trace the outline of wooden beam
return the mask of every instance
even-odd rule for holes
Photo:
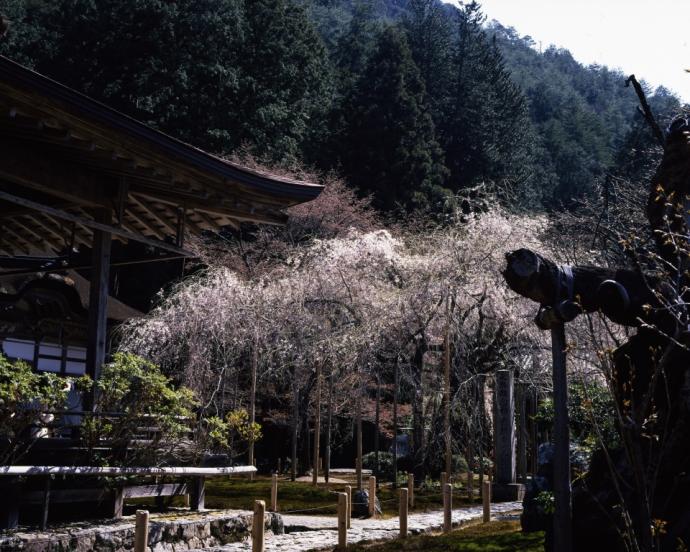
[[[88,313],[88,334],[86,372],[94,382],[99,379],[102,367],[105,362],[107,350],[107,307],[109,295],[110,262],[112,238],[111,233],[106,229],[96,229],[93,236],[92,253],[92,261],[93,269],[91,274]],[[106,226],[110,224],[112,219],[111,209],[102,208],[95,211],[95,217],[96,221]],[[85,396],[87,405],[85,410],[90,410],[94,406],[95,390]]]
[[[17,196],[8,193],[4,191],[0,191],[0,200],[6,201],[27,207],[40,212],[62,219],[71,221],[93,230],[99,230],[111,233],[161,249],[182,255],[192,256],[192,254],[182,249],[170,244],[156,240],[150,239],[140,235],[132,233],[116,227],[111,224],[105,224],[79,216]]]
[[[106,476],[136,475],[143,476],[161,476],[168,475],[209,477],[253,473],[257,471],[255,466],[192,467],[149,467],[127,466],[118,467],[110,466],[37,466],[6,465],[0,467],[0,476],[25,476],[48,475],[95,476],[101,477]]]
[[[28,154],[26,150],[17,148],[4,141],[0,149],[0,178],[5,180],[76,204],[88,206],[101,206],[108,196],[103,186],[94,184],[95,176],[71,166],[53,161],[44,156],[39,157]]]
[[[219,200],[216,204],[212,205],[200,201],[186,200],[184,202],[188,208],[197,211],[203,211],[213,215],[226,216],[234,219],[238,221],[243,221],[267,224],[283,225],[286,221],[287,217],[281,213],[263,213],[258,215],[225,206],[227,202]],[[140,198],[176,207],[177,203],[168,199],[147,193],[140,192],[136,192]]]

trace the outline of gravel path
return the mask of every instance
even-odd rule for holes
[[[303,552],[331,548],[337,545],[336,517],[283,515],[286,533],[282,535],[267,534],[265,544],[266,552]],[[348,543],[356,543],[364,541],[389,540],[398,537],[398,517],[383,520],[365,519],[353,519],[351,528],[348,532]],[[439,510],[426,513],[412,514],[408,516],[408,532],[415,534],[442,530],[443,512]],[[482,518],[482,506],[453,510],[453,525],[458,525]],[[237,552],[251,551],[251,540],[218,547],[206,548],[195,552]],[[492,503],[492,514],[497,515],[521,510],[522,506],[520,502]]]

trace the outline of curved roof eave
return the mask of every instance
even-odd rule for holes
[[[152,128],[132,118],[58,82],[23,66],[3,56],[0,56],[0,81],[38,93],[52,101],[57,101],[73,115],[96,122],[123,133],[167,155],[174,157],[176,161],[186,163],[217,178],[233,181],[256,190],[302,202],[314,199],[321,193],[324,186],[276,176],[266,176],[213,155]]]

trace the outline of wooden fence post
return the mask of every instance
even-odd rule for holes
[[[345,492],[347,496],[347,509],[346,513],[347,523],[347,529],[351,528],[352,501],[352,487],[348,485],[345,488]]]
[[[369,513],[370,517],[375,517],[376,513],[376,476],[369,476]]]
[[[491,499],[491,483],[488,479],[482,482],[482,491],[483,513],[483,522],[488,523],[491,519],[491,511],[490,507]]]
[[[338,550],[345,550],[347,546],[348,512],[349,508],[348,493],[338,493]]]
[[[270,508],[272,512],[277,512],[278,507],[277,506],[278,484],[278,475],[274,473],[272,476],[271,497]]]
[[[137,510],[136,515],[134,552],[146,552],[148,548],[149,516],[149,512],[145,510]]]
[[[252,533],[252,552],[264,552],[264,532],[265,526],[264,522],[265,508],[265,502],[261,500],[256,500],[254,504],[254,509]]]
[[[408,516],[408,490],[402,487],[399,491],[399,516],[400,538],[406,538],[408,530],[407,528]]]
[[[414,474],[410,473],[408,475],[408,486],[409,502],[410,508],[414,508],[415,503],[414,486]]]
[[[443,531],[446,533],[452,530],[452,484],[445,484],[443,491],[444,515]]]

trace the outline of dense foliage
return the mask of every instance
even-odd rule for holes
[[[248,149],[260,159],[289,166],[302,161],[321,170],[337,170],[363,193],[373,193],[375,205],[384,211],[418,209],[438,214],[453,208],[455,195],[482,182],[494,187],[509,207],[574,207],[578,199],[592,194],[598,181],[619,169],[639,132],[635,117],[636,96],[624,86],[624,74],[599,66],[583,67],[565,50],[551,47],[542,52],[533,40],[495,22],[488,24],[475,1],[458,8],[435,0],[213,0],[141,1],[6,0],[0,8],[11,22],[10,32],[0,42],[1,53],[186,141],[224,155]],[[681,108],[677,99],[661,88],[650,99],[662,119]]]
[[[36,374],[27,363],[20,361],[11,362],[4,355],[0,354],[0,464],[7,464],[17,459],[28,450],[41,428],[54,418],[50,415],[44,413],[62,409],[69,389],[72,382],[53,374]]]

